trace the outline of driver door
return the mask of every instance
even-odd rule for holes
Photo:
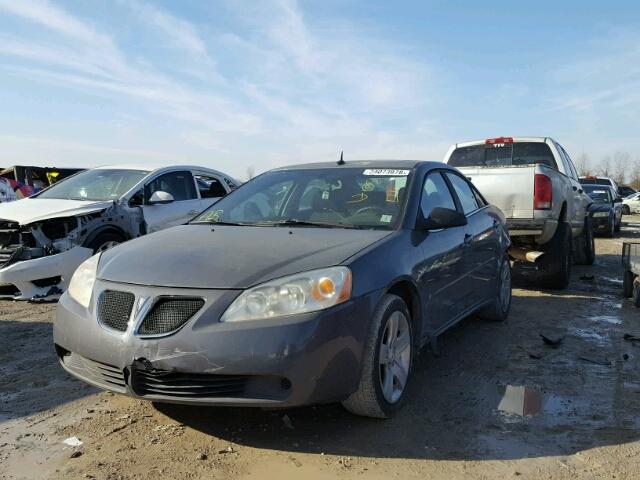
[[[155,178],[145,185],[144,194],[143,214],[147,227],[147,232],[150,233],[170,227],[184,224],[200,212],[201,208],[200,200],[192,173],[188,171],[181,170],[162,174]],[[171,203],[161,204],[150,204],[151,195],[157,191],[162,191],[171,194],[174,199]]]

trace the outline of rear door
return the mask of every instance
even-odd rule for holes
[[[563,163],[567,182],[567,203],[568,205],[567,218],[571,223],[573,230],[581,229],[584,223],[586,209],[588,202],[583,193],[582,185],[580,184],[579,177],[570,158],[562,146],[556,143],[556,146]]]
[[[201,211],[200,200],[197,192],[194,178],[191,172],[186,170],[180,170],[162,174],[152,179],[145,185],[144,194],[143,216],[147,225],[147,232],[151,233],[166,228],[183,224],[187,222]],[[166,204],[149,204],[150,196],[157,191],[163,191],[171,194],[174,198],[173,202]]]
[[[486,205],[480,195],[474,192],[474,188],[466,179],[454,172],[446,172],[445,176],[449,181],[457,199],[458,207],[465,214],[467,221],[465,228],[465,260],[461,289],[465,291],[464,304],[467,309],[477,306],[495,295],[495,281],[497,277],[498,257],[497,246],[499,242],[498,235],[499,221],[486,214],[485,209]]]
[[[465,271],[464,267],[466,250],[464,245],[465,227],[456,227],[430,231],[421,245],[423,258],[421,268],[420,287],[427,314],[424,317],[423,331],[427,337],[442,328],[464,311],[464,297],[468,293],[462,289],[460,283]],[[427,218],[433,208],[439,207],[456,209],[456,205],[447,183],[439,171],[432,171],[425,177],[421,196],[420,205],[423,215]]]

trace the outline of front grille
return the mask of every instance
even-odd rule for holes
[[[185,324],[204,304],[204,300],[196,298],[161,298],[152,308],[139,327],[138,332],[141,335],[159,335],[173,332]]]
[[[124,372],[116,367],[111,365],[89,359],[73,352],[69,352],[56,345],[56,350],[61,361],[67,368],[88,381],[102,385],[107,388],[123,392],[126,390],[126,386]]]
[[[101,294],[98,300],[98,319],[100,323],[112,329],[123,332],[126,331],[129,319],[131,315],[135,299],[134,293],[109,290],[104,290]]]
[[[147,396],[190,398],[243,397],[249,376],[207,374],[186,373],[156,370],[140,370],[133,367],[131,373],[130,385],[133,391],[139,396]]]

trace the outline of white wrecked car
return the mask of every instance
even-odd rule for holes
[[[78,265],[95,253],[144,234],[185,223],[239,185],[232,177],[208,168],[189,166],[178,166],[155,168],[140,166],[106,166],[84,171],[57,183],[32,197],[0,205],[0,298],[28,300],[54,300],[67,288],[67,284]]]

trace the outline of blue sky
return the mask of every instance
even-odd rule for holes
[[[594,161],[620,150],[640,158],[640,6],[635,2],[570,1],[534,2],[417,1],[413,2],[250,0],[207,1],[93,0],[82,1],[0,0],[0,166],[19,163],[88,166],[121,162],[206,164],[243,178],[249,165],[259,172],[282,164],[337,159],[342,148],[346,158],[401,158],[441,159],[449,145],[458,141],[507,135],[550,135],[563,143],[574,157],[586,151]]]

